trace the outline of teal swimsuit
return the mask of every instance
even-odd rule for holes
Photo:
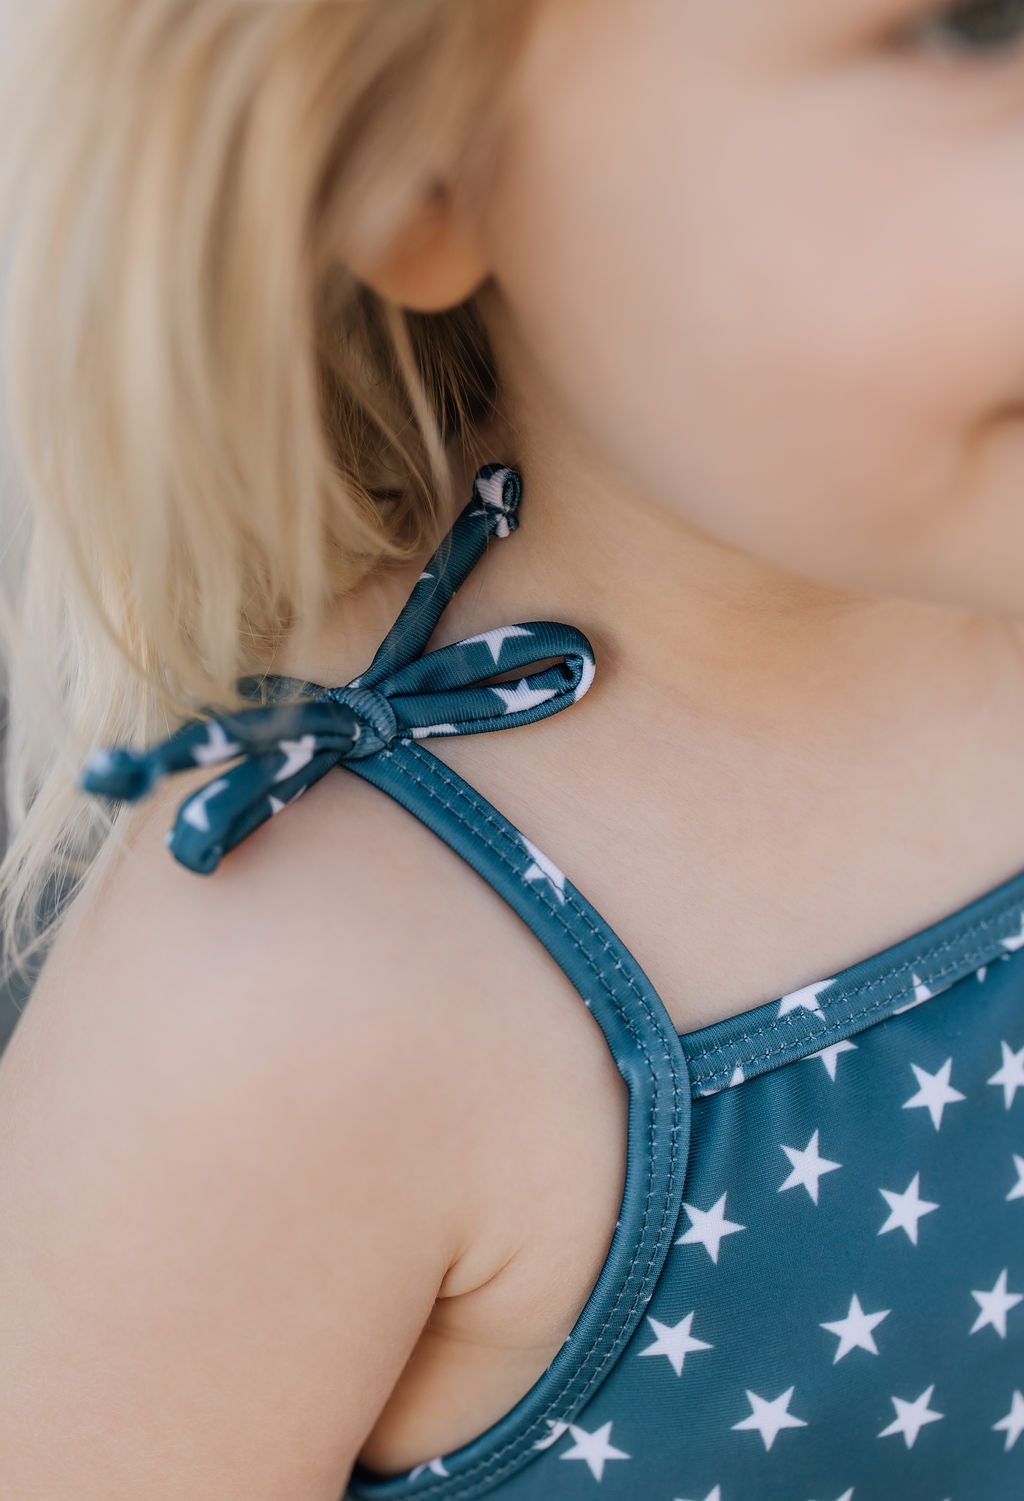
[[[637,960],[551,858],[419,742],[532,722],[570,706],[590,687],[594,652],[579,630],[549,620],[502,626],[422,655],[445,606],[493,539],[517,530],[521,485],[515,470],[489,463],[366,672],[339,689],[286,678],[242,679],[252,709],[191,721],[147,753],[116,747],[93,754],[80,778],[83,791],[134,800],[175,769],[238,761],[184,801],[167,841],[172,855],[193,872],[212,874],[222,856],[334,766],[343,765],[395,798],[475,868],[548,948],[591,1012],[629,1089],[628,1166],[620,1217],[602,1273],[572,1331],[543,1375],[509,1413],[470,1443],[388,1478],[356,1464],[345,1495],[352,1501],[588,1501],[1022,1501],[1024,1489],[1024,871],[937,923],[835,975],[681,1037]],[[511,668],[522,678],[479,686]]]

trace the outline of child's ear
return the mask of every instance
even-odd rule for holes
[[[358,264],[358,258],[349,257],[349,265],[358,278],[381,296],[407,309],[423,312],[438,312],[461,304],[473,294],[490,273],[485,246],[471,213],[442,180],[435,179],[422,193],[383,254],[369,264]]]

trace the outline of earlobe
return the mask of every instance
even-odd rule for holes
[[[477,226],[464,207],[457,203],[447,184],[437,179],[421,197],[394,237],[387,251],[372,263],[361,265],[350,262],[352,270],[366,285],[386,299],[416,312],[439,312],[458,305],[468,299],[491,274],[485,248]]]

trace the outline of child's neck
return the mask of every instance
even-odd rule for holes
[[[482,558],[442,615],[429,649],[501,625],[549,617],[579,627],[594,645],[598,670],[588,695],[563,713],[514,731],[431,741],[429,749],[465,778],[559,863],[633,948],[683,1032],[819,979],[940,918],[1024,867],[1024,800],[1018,795],[1024,738],[1024,625],[910,602],[860,600],[768,583],[757,593],[755,564],[724,552],[682,536],[677,528],[582,485],[552,484],[525,463],[521,527]],[[419,560],[326,638],[319,660],[292,665],[317,681],[341,683],[364,669],[423,566]]]

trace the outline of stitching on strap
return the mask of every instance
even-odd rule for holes
[[[641,1252],[637,1245],[609,1313],[576,1368],[533,1421],[518,1434],[503,1442],[494,1452],[457,1475],[415,1490],[417,1500],[443,1492],[454,1499],[477,1477],[499,1463],[510,1449],[517,1451],[488,1478],[494,1482],[515,1465],[524,1444],[561,1403],[586,1370],[587,1363],[616,1313]],[[410,753],[410,758],[396,757],[391,750],[381,753],[433,799],[440,802],[461,825],[480,838],[482,833],[464,818],[458,808],[444,798],[407,761],[413,757],[426,765],[455,795],[498,833],[497,841],[484,832],[483,836],[496,857],[518,877],[522,872],[499,845],[499,841],[521,855],[522,851],[509,833],[510,823],[496,819],[488,807],[475,801],[475,790],[452,778],[449,767],[411,741],[400,742]],[[646,1061],[652,1077],[653,1092],[648,1119],[648,1187],[640,1240],[645,1236],[652,1198],[655,1124],[659,1112],[661,1088],[651,1056],[606,975],[593,960],[566,919],[564,910],[541,885],[533,887],[535,893],[561,925],[597,980],[601,984]],[[615,970],[620,973],[655,1027],[659,1022],[646,998],[594,923],[576,890],[566,881],[566,905],[582,918],[603,949],[613,958]],[[680,1088],[673,1070],[672,1144],[669,1171],[669,1190],[675,1182],[677,1167]],[[649,1258],[642,1283],[625,1318],[630,1317],[640,1302],[650,1269],[665,1238],[669,1206],[666,1198],[655,1244]],[[613,1344],[584,1382],[581,1395],[587,1396],[616,1350]],[[662,1057],[672,1062],[667,1048]]]
[[[812,1013],[801,1016],[794,1012],[774,1018],[762,1027],[739,1035],[713,1047],[688,1055],[695,1083],[708,1084],[730,1072],[736,1066],[744,1067],[818,1040],[834,1031],[841,1030],[900,999],[900,995],[886,995],[847,1016],[829,1022],[824,1026],[811,1024]],[[975,934],[997,927],[1007,913],[1020,908],[1021,900],[1018,895],[993,916],[981,919],[948,938],[936,943],[877,975],[865,979],[826,1003],[831,1008],[866,991],[874,991],[877,986],[958,945]],[[771,1035],[794,1026],[805,1028],[804,1034],[780,1045],[742,1059],[731,1059],[721,1067],[704,1073],[698,1078],[700,1061],[721,1055],[737,1045]],[[929,976],[929,985],[992,952],[991,940]],[[942,993],[934,992],[922,1004]]]

